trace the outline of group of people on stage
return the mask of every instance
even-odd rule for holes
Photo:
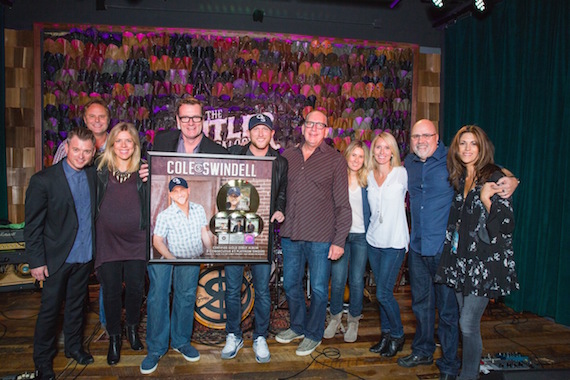
[[[397,360],[402,367],[433,364],[436,307],[439,315],[438,334],[443,356],[436,361],[443,379],[455,379],[462,367],[460,379],[476,379],[481,352],[480,319],[489,299],[504,295],[518,287],[513,259],[512,238],[514,223],[511,196],[519,183],[512,173],[493,164],[494,147],[483,130],[475,125],[461,128],[448,150],[440,141],[434,123],[420,119],[411,129],[411,149],[403,167],[396,139],[387,131],[377,135],[369,148],[363,141],[353,141],[342,155],[324,141],[328,131],[327,116],[318,110],[308,113],[303,124],[303,143],[280,154],[270,146],[275,133],[271,119],[262,113],[251,117],[248,126],[251,142],[227,150],[203,135],[203,106],[196,98],[180,98],[175,107],[177,128],[156,134],[152,150],[167,152],[274,156],[270,222],[279,222],[283,259],[283,283],[290,315],[290,327],[274,336],[279,344],[299,340],[296,355],[309,356],[323,341],[342,331],[346,342],[356,342],[363,304],[364,274],[368,261],[374,275],[381,325],[380,340],[369,350],[391,358],[403,349],[405,338],[399,307],[392,290],[407,251],[412,295],[412,306],[417,322],[411,354]],[[25,240],[32,276],[44,283],[34,339],[34,361],[39,379],[54,379],[58,314],[64,302],[65,355],[81,364],[93,364],[93,356],[83,349],[84,304],[90,272],[94,269],[101,284],[101,321],[109,334],[108,365],[120,362],[123,330],[133,351],[145,349],[138,333],[147,272],[149,280],[146,339],[147,354],[140,366],[141,374],[152,374],[170,347],[192,363],[201,357],[191,343],[195,301],[200,268],[199,264],[146,263],[149,243],[166,259],[194,257],[214,243],[203,207],[188,200],[193,184],[185,178],[173,177],[168,186],[171,203],[157,218],[151,243],[148,238],[148,166],[142,162],[138,133],[132,124],[120,123],[107,132],[110,114],[104,102],[95,98],[84,107],[85,128],[73,130],[57,152],[54,165],[33,175],[27,190]],[[250,265],[255,292],[253,346],[257,363],[268,363],[271,357],[267,342],[271,304],[269,288],[270,263]],[[241,327],[241,289],[244,265],[229,264],[225,266],[226,343],[221,352],[221,359],[233,359],[244,345]],[[346,330],[342,324],[344,291],[348,279],[350,294]],[[310,305],[307,309],[303,278],[307,264],[311,291]],[[410,199],[411,236],[406,215],[406,193]],[[457,357],[460,330],[463,343],[463,361]],[[325,329],[330,284],[331,291],[328,324]],[[124,331],[122,320],[123,305],[125,310]]]

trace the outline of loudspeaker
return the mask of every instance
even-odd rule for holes
[[[488,374],[481,377],[482,380],[565,380],[570,379],[570,369],[540,369],[536,370],[532,369],[530,370],[499,371],[492,371]]]

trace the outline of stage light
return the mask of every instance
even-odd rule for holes
[[[475,9],[478,10],[480,12],[484,12],[486,9],[486,1],[484,0],[476,0],[474,1]]]
[[[252,16],[253,16],[253,21],[256,22],[263,22],[264,12],[263,10],[255,9]]]
[[[445,5],[444,4],[443,0],[432,0],[433,3],[436,7],[441,8]]]

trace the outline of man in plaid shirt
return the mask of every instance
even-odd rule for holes
[[[198,258],[203,252],[203,246],[211,248],[212,244],[208,232],[208,222],[204,208],[200,205],[195,203],[189,202],[189,191],[187,181],[182,178],[176,177],[170,181],[169,186],[170,196],[172,203],[168,208],[158,214],[153,239],[153,246],[165,259],[188,258]]]
[[[140,368],[142,374],[152,373],[156,368],[161,357],[168,351],[169,341],[172,348],[183,355],[187,361],[194,362],[200,360],[200,354],[191,344],[192,329],[197,286],[201,265],[189,263],[178,265],[169,262],[162,264],[156,264],[155,274],[151,279],[147,302],[149,308],[153,308],[153,320],[147,324],[147,334],[146,341],[150,352]],[[189,201],[190,190],[185,179],[175,176],[169,183],[169,194],[172,204],[158,215],[153,236],[153,246],[165,259],[172,260],[179,258],[195,258],[200,256],[205,249],[213,248],[205,211],[202,206]],[[170,314],[170,295],[173,291],[172,310]]]

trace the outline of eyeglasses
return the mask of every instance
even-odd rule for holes
[[[428,139],[436,135],[436,133],[432,133],[434,134],[417,134],[411,135],[411,138],[415,140],[417,140],[421,138],[426,139]]]
[[[202,121],[204,117],[200,116],[178,116],[181,122],[184,123],[188,123],[191,121],[194,123],[198,123]]]
[[[304,126],[305,124],[305,127],[310,129],[315,128],[319,131],[321,131],[328,126],[324,123],[320,122],[309,121],[305,121]]]

